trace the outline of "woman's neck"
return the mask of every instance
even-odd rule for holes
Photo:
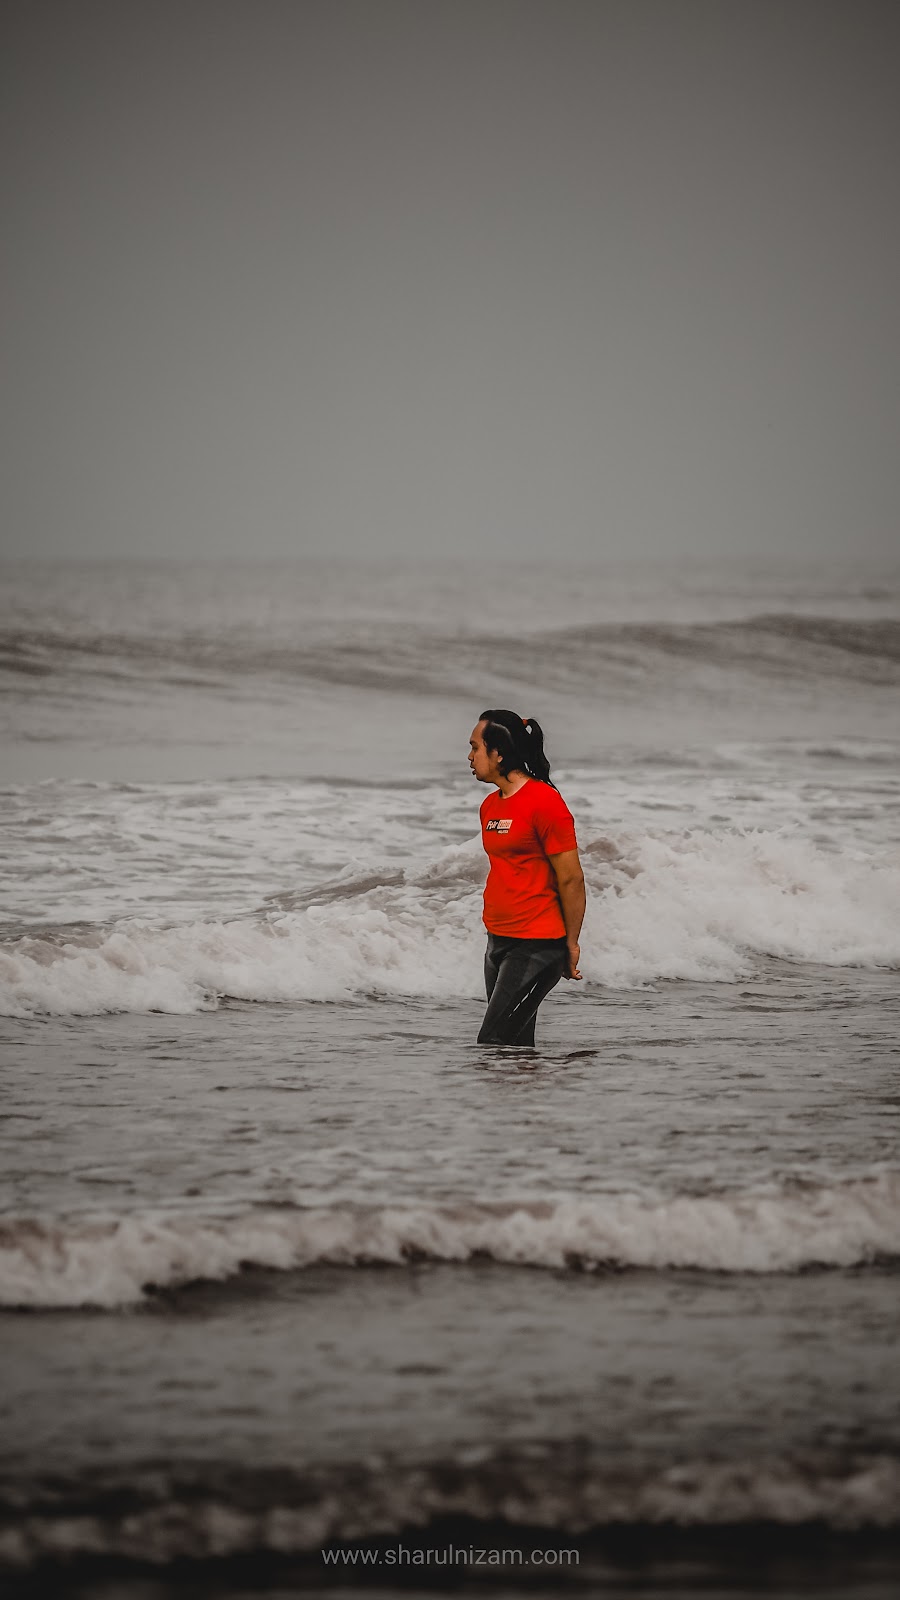
[[[497,780],[498,789],[504,798],[509,798],[531,780],[526,773],[515,770],[507,775],[498,775]]]

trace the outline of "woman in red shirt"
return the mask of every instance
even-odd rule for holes
[[[540,725],[504,709],[483,712],[470,738],[469,764],[474,777],[497,788],[481,805],[482,840],[491,864],[484,895],[484,921],[488,934],[485,973],[488,1007],[477,1042],[533,1046],[537,1008],[561,977],[580,979],[578,941],[585,909],[585,893],[572,816],[551,780]]]

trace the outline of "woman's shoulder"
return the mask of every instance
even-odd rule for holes
[[[532,809],[545,815],[560,816],[571,816],[570,811],[563,797],[555,787],[537,779],[532,779],[525,789],[529,792],[529,801]]]

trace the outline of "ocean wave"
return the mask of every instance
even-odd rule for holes
[[[900,1258],[900,1172],[883,1172],[827,1186],[796,1182],[760,1191],[650,1198],[627,1193],[516,1202],[437,1204],[426,1201],[374,1207],[255,1208],[231,1215],[153,1211],[54,1218],[10,1215],[0,1219],[0,1305],[17,1308],[97,1307],[112,1310],[140,1304],[152,1292],[203,1280],[225,1281],[250,1267],[291,1272],[322,1264],[402,1266],[412,1261],[461,1262],[482,1258],[501,1264],[558,1270],[687,1269],[734,1273],[794,1272],[809,1267],[841,1267]]]
[[[799,1449],[786,1456],[684,1459],[663,1465],[626,1452],[607,1462],[583,1441],[528,1441],[499,1449],[477,1448],[412,1465],[386,1456],[305,1469],[230,1469],[216,1465],[116,1474],[116,1479],[42,1485],[35,1507],[27,1503],[27,1485],[17,1486],[8,1523],[0,1531],[0,1567],[26,1572],[42,1561],[73,1563],[105,1557],[163,1567],[172,1562],[314,1553],[320,1582],[323,1547],[400,1537],[409,1552],[427,1530],[433,1549],[521,1546],[526,1530],[554,1530],[579,1540],[611,1527],[652,1529],[822,1525],[839,1531],[896,1527],[900,1521],[900,1460],[890,1452]]]
[[[190,1012],[214,1008],[221,997],[260,1002],[341,1001],[378,993],[446,1000],[481,997],[480,929],[484,860],[478,839],[439,853],[424,868],[357,870],[304,891],[286,891],[257,912],[163,928],[128,918],[109,927],[45,929],[0,945],[0,1013],[11,1015],[89,1015],[107,1012]],[[750,974],[758,956],[842,966],[889,967],[900,965],[900,867],[854,853],[829,853],[793,835],[764,832],[694,832],[594,838],[582,845],[590,899],[582,939],[585,982],[627,988],[663,979],[728,982]]]
[[[90,679],[141,679],[215,687],[256,676],[290,681],[439,694],[472,694],[491,676],[546,688],[583,684],[586,674],[624,684],[703,666],[788,680],[836,677],[874,684],[900,682],[900,621],[893,618],[850,619],[785,612],[710,623],[603,623],[536,631],[500,638],[393,621],[357,625],[351,638],[333,622],[308,620],[299,645],[296,632],[283,640],[255,629],[170,634],[78,632],[72,628],[0,630],[0,668],[14,689],[17,680],[65,675],[70,688],[80,674]]]
[[[895,767],[900,763],[900,748],[896,742],[867,740],[860,738],[831,739],[826,742],[812,743],[802,748],[802,752],[807,758],[841,762],[862,766]],[[780,750],[779,755],[783,758],[784,752]]]

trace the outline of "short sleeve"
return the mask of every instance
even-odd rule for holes
[[[536,834],[548,856],[577,849],[574,821],[571,814],[560,794],[546,785],[540,785],[545,791],[535,808],[533,820]]]

